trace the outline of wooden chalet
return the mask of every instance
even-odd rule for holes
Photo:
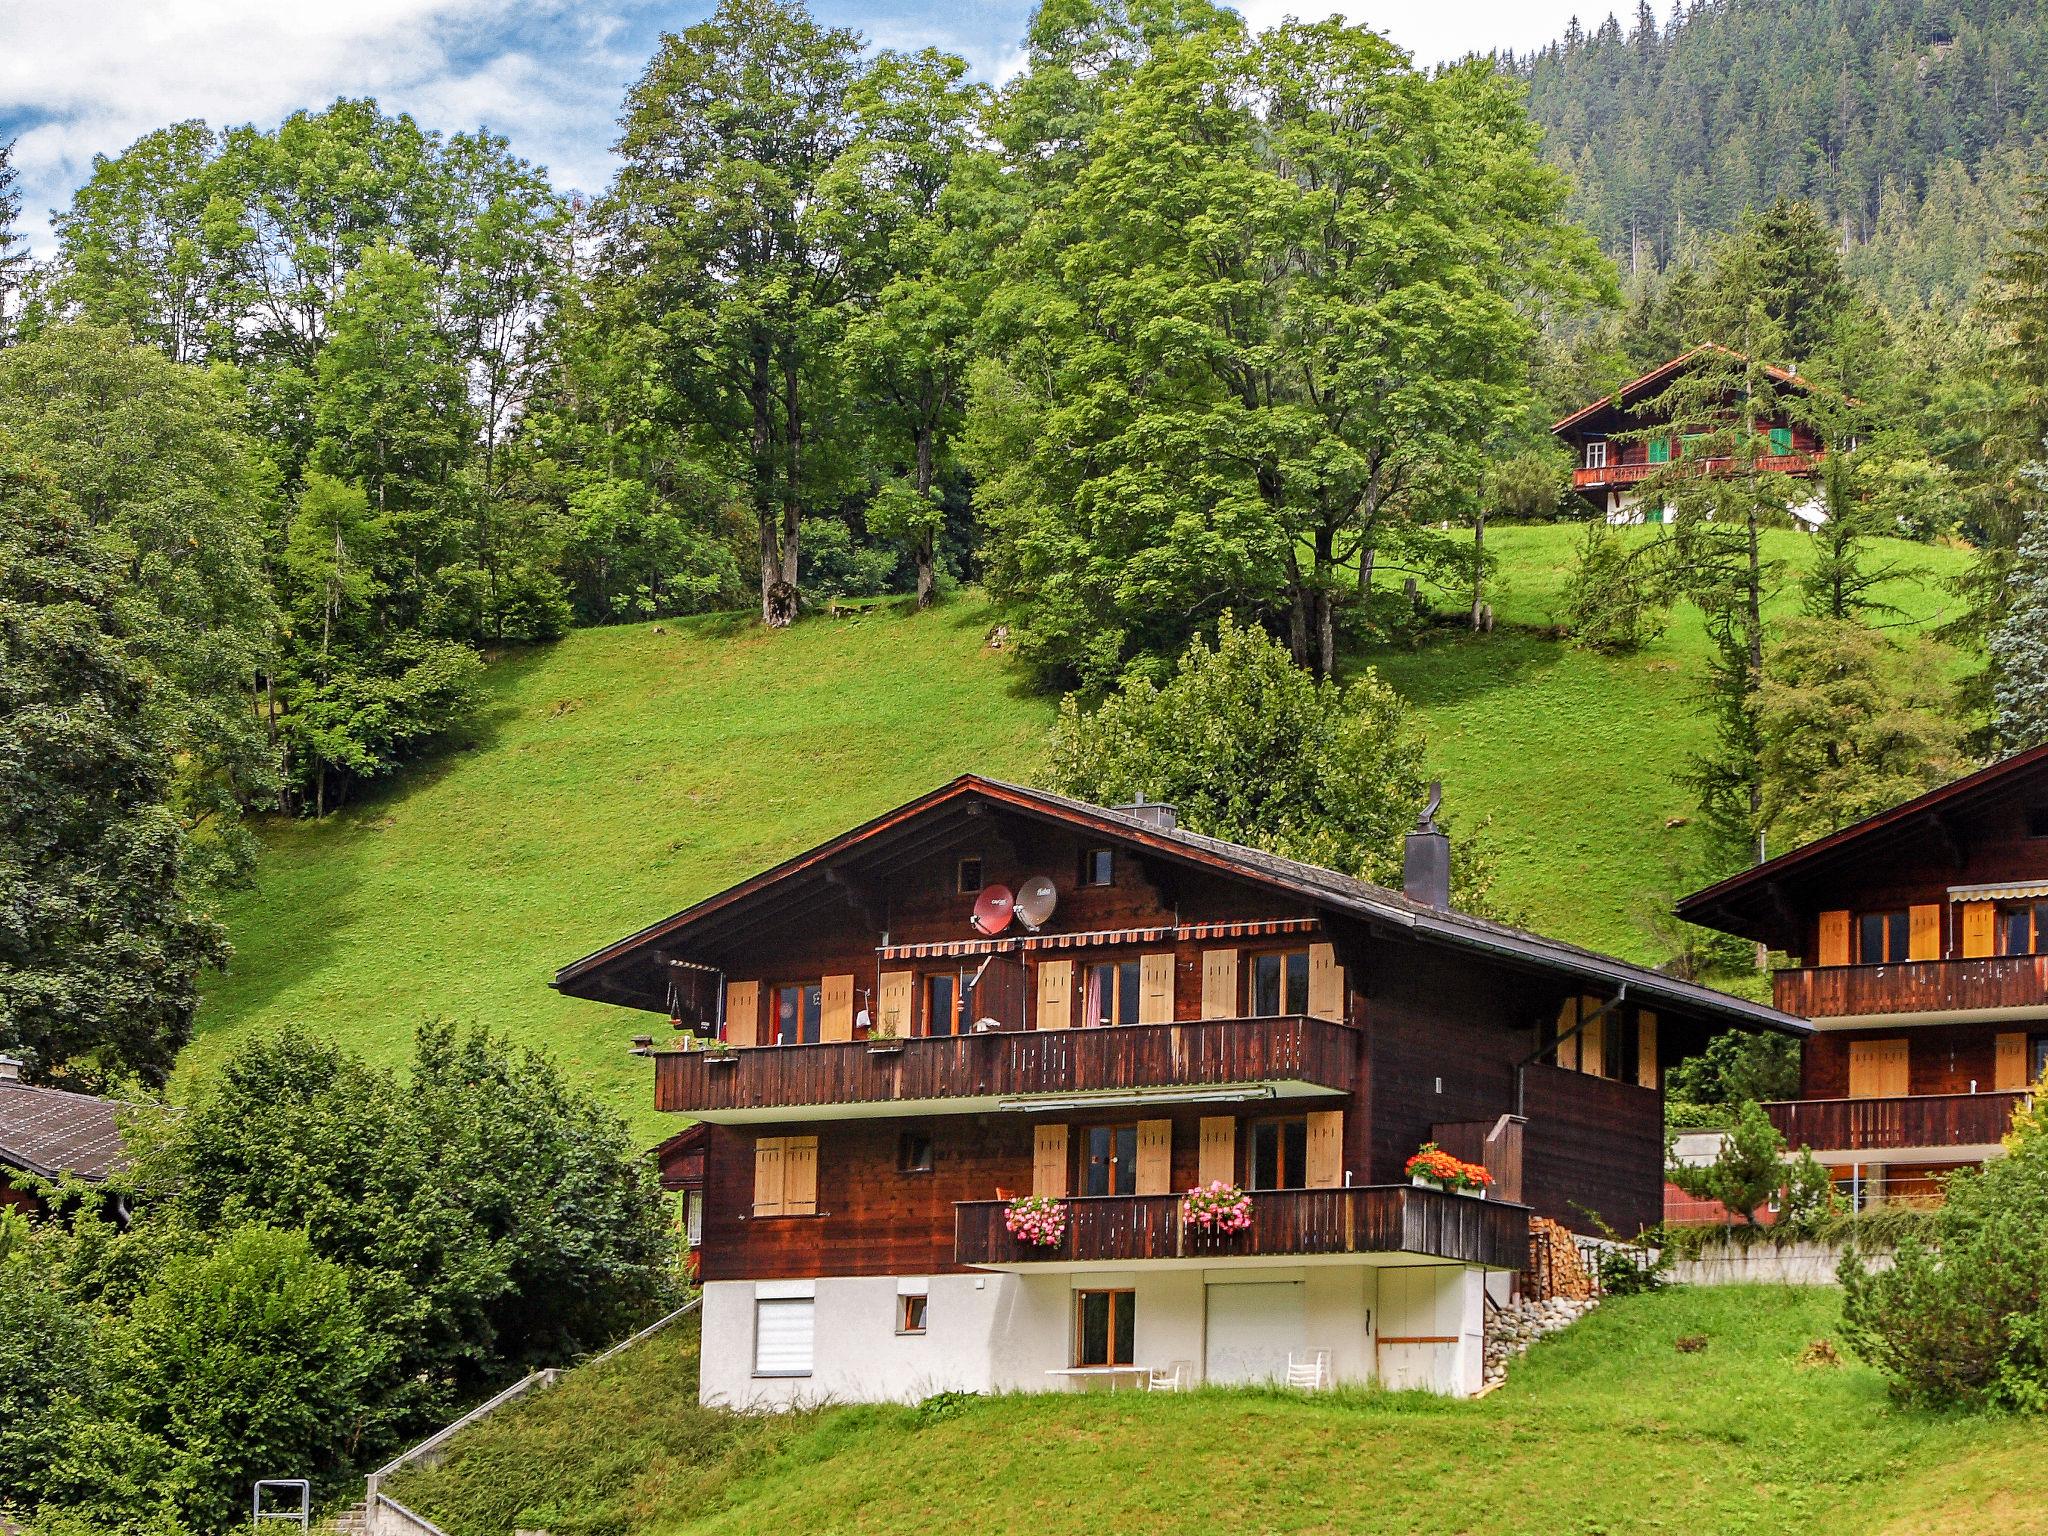
[[[1947,1173],[1997,1154],[2015,1107],[2048,1065],[2048,747],[2004,760],[1682,899],[1677,915],[1784,950],[1795,962],[1774,975],[1775,1003],[1814,1025],[1804,1047],[1801,1098],[1767,1107],[1790,1143],[1814,1149],[1856,1200],[1936,1197]]]
[[[655,1104],[701,1130],[705,1400],[764,1405],[1127,1381],[1257,1381],[1317,1361],[1330,1378],[1470,1392],[1480,1385],[1483,1293],[1526,1265],[1531,1211],[1590,1232],[1596,1217],[1629,1232],[1660,1217],[1664,1068],[1725,1028],[1804,1030],[1780,1011],[1448,908],[1448,841],[1428,820],[1413,834],[1404,893],[1180,829],[1169,806],[1107,807],[968,775],[566,967],[561,991],[670,1017],[679,1047],[654,1053]],[[1484,1200],[1410,1184],[1403,1164],[1432,1139],[1495,1176]],[[1250,1226],[1215,1236],[1187,1219],[1182,1193],[1215,1181],[1249,1191]],[[1056,1204],[1063,1230],[1047,1245],[1011,1233],[1008,1202],[1034,1193]]]
[[[1661,419],[1653,404],[1681,373],[1713,355],[1740,356],[1710,343],[1687,351],[1554,423],[1552,433],[1572,450],[1574,492],[1611,523],[1663,522],[1667,515],[1661,504],[1646,504],[1640,490],[1642,482],[1687,458],[1687,439],[1678,433],[1654,434]],[[1765,424],[1773,450],[1757,462],[1762,470],[1816,479],[1825,449],[1812,431],[1783,412]],[[1804,395],[1810,386],[1794,372],[1770,366],[1767,373],[1785,390]],[[1817,501],[1794,508],[1794,516],[1809,525],[1825,519]],[[1700,465],[1708,474],[1727,468],[1728,460],[1707,458]]]
[[[54,1182],[68,1176],[94,1184],[103,1182],[123,1161],[124,1151],[117,1116],[125,1106],[112,1100],[21,1082],[17,1062],[0,1056],[0,1206],[16,1206],[40,1213],[43,1203],[32,1191],[33,1184]]]

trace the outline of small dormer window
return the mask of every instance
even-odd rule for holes
[[[2041,807],[2028,810],[2026,821],[2028,836],[2032,838],[2048,838],[2048,807]]]
[[[968,856],[958,860],[956,875],[956,890],[963,894],[975,894],[980,892],[984,885],[984,872],[983,861],[980,856]]]
[[[1105,848],[1087,849],[1082,855],[1079,880],[1083,886],[1108,886],[1113,883],[1114,863],[1112,850]]]

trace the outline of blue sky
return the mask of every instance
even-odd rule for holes
[[[516,151],[550,168],[559,186],[596,193],[605,184],[619,101],[665,31],[682,28],[708,14],[713,0],[97,0],[0,0],[0,142],[16,138],[27,232],[46,250],[46,212],[65,205],[98,154],[116,154],[145,131],[186,118],[269,125],[296,109],[347,95],[372,95],[386,108],[449,131],[485,125],[510,137]],[[1258,26],[1290,13],[1334,10],[1386,32],[1425,63],[1497,46],[1532,48],[1560,32],[1572,15],[1604,16],[1608,8],[1551,0],[1245,0],[1238,6]],[[877,47],[939,46],[964,55],[983,79],[1001,80],[1017,68],[1029,0],[811,0],[820,19],[857,28]]]

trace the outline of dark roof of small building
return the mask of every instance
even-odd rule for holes
[[[1769,902],[1773,889],[1817,872],[1838,861],[1863,857],[1882,846],[1885,838],[1919,825],[1933,826],[1943,818],[2013,791],[2032,778],[2048,779],[2048,743],[2008,757],[1685,896],[1675,905],[1676,914],[1685,920],[1754,937],[1756,924],[1743,916],[1744,909]]]
[[[1617,408],[1666,386],[1673,375],[1710,352],[1747,363],[1746,355],[1714,343],[1706,343],[1688,350],[1620,386],[1611,394],[1601,396],[1556,422],[1551,429],[1553,433],[1561,432],[1611,407]],[[1790,370],[1767,364],[1764,370],[1779,383],[1804,392],[1811,388],[1810,382]]]
[[[123,1146],[116,1115],[127,1106],[119,1101],[0,1079],[0,1162],[46,1179],[68,1174],[93,1182],[104,1180],[122,1161]]]
[[[1112,834],[1125,842],[1278,889],[1336,911],[1419,940],[1486,953],[1510,963],[1615,987],[1626,984],[1632,996],[1723,1023],[1803,1035],[1810,1031],[1806,1022],[1769,1006],[1516,927],[1411,900],[1404,894],[1322,867],[1179,828],[1162,827],[1148,818],[1053,792],[969,774],[562,968],[553,985],[574,995],[603,997],[593,974],[648,945],[679,936],[691,926],[786,879],[829,866],[830,859],[864,840],[951,801],[971,797]]]

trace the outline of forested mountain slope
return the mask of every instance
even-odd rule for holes
[[[1870,248],[1864,266],[1888,288],[1895,275],[1928,290],[1973,287],[2009,218],[2019,177],[2048,126],[2048,6],[2033,0],[1692,0],[1663,23],[1645,0],[1626,24],[1610,17],[1590,33],[1575,25],[1559,42],[1510,64],[1528,82],[1531,113],[1546,132],[1546,149],[1578,182],[1572,212],[1624,263],[1667,263],[1686,234],[1731,228],[1745,207],[1788,197],[1817,203],[1852,246]]]

